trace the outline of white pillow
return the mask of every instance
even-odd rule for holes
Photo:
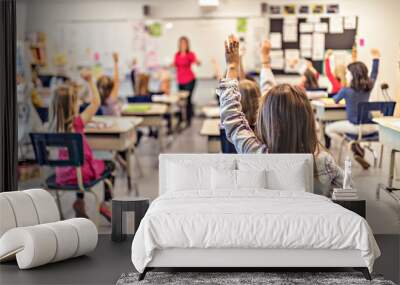
[[[233,191],[242,189],[257,188],[266,188],[267,186],[266,171],[264,170],[259,171],[255,170],[229,170],[212,168],[212,186],[211,186],[214,191]]]
[[[211,174],[212,180],[211,178],[212,183],[211,187],[213,191],[224,190],[233,191],[237,189],[237,187],[236,170],[223,169],[219,169],[213,168],[212,167]]]
[[[266,170],[256,171],[258,170],[236,170],[237,186],[238,189],[245,188],[267,188],[267,174]]]
[[[294,165],[298,167],[293,167],[290,171],[284,172],[279,170],[273,169],[266,171],[267,179],[268,183],[267,184],[268,189],[276,190],[299,191],[307,191],[307,185],[308,185],[307,181],[308,176],[304,172],[304,165]]]
[[[242,159],[243,158],[237,160],[238,168],[240,170],[247,170],[256,171],[262,169],[266,171],[266,177],[267,189],[277,190],[300,191],[307,191],[313,181],[309,181],[310,171],[306,160],[284,160],[279,158],[279,155],[268,159],[248,159],[250,158]]]
[[[170,163],[169,168],[168,187],[169,191],[181,191],[200,190],[204,190],[211,189],[211,167],[204,167],[189,165],[191,166],[180,164],[174,163]]]

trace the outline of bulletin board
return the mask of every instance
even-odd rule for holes
[[[329,33],[330,27],[330,17],[320,17],[320,23],[327,23],[328,27],[328,31],[325,35],[325,50],[331,49],[334,50],[351,50],[356,39],[357,30],[358,26],[358,17],[356,17],[356,29],[344,29],[342,33]],[[313,34],[311,33],[300,33],[300,24],[307,22],[307,18],[303,17],[297,17],[297,42],[284,42],[282,39],[282,50],[289,49],[300,49],[300,34]],[[270,18],[270,33],[279,33],[283,34],[284,24],[284,18],[282,17],[280,18]],[[309,58],[305,58],[312,61],[315,68],[318,72],[323,73],[323,60],[314,61]],[[296,74],[294,73],[286,73],[284,70],[274,69],[273,70],[275,74]]]

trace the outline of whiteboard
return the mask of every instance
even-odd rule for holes
[[[71,71],[78,66],[90,66],[95,63],[93,53],[98,53],[100,57],[100,62],[105,71],[112,72],[112,51],[120,52],[120,73],[127,73],[131,65],[133,58],[137,59],[141,68],[145,70],[153,67],[170,65],[173,61],[177,48],[179,36],[187,36],[190,40],[191,50],[195,52],[202,64],[193,68],[198,78],[212,78],[215,72],[211,60],[215,59],[223,69],[225,68],[224,57],[224,40],[232,33],[236,33],[237,18],[217,19],[197,19],[151,20],[162,23],[162,33],[160,37],[149,36],[145,31],[148,20],[93,21],[87,22],[83,21],[65,22],[58,24],[57,52],[63,52],[67,55],[68,63]],[[245,38],[246,52],[244,59],[244,64],[247,70],[256,68],[259,64],[258,49],[263,38],[268,30],[266,18],[248,18],[247,32],[237,35]]]
[[[168,65],[173,63],[174,56],[177,51],[178,40],[181,36],[185,36],[189,37],[191,50],[195,53],[201,62],[201,66],[193,66],[193,70],[199,78],[210,78],[214,76],[215,72],[212,63],[213,58],[218,62],[222,69],[225,69],[224,48],[224,41],[229,35],[233,33],[245,39],[246,51],[244,59],[244,64],[247,69],[254,69],[259,63],[259,54],[258,49],[263,38],[266,35],[267,29],[265,18],[249,18],[247,32],[239,35],[236,32],[237,19],[179,19],[163,21],[163,32],[161,37],[155,39],[156,43],[150,44],[156,46],[155,50],[158,57],[158,62],[162,65]]]

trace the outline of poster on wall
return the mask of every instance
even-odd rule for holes
[[[300,32],[303,33],[312,33],[314,30],[314,25],[311,23],[300,23]]]
[[[160,22],[151,22],[153,23],[149,23],[146,27],[146,29],[149,35],[153,37],[161,37],[162,33],[162,26]]]
[[[287,15],[294,15],[296,12],[296,6],[295,4],[291,4],[289,5],[285,5],[284,8],[284,14]]]
[[[281,49],[282,47],[282,34],[280,33],[272,33],[270,34],[270,38],[271,48],[274,49]]]
[[[317,4],[313,4],[315,5],[312,5],[312,13],[315,14],[323,14],[324,12],[324,5]]]
[[[344,19],[344,29],[356,29],[357,23],[356,16],[346,16]]]
[[[339,12],[339,5],[337,4],[328,4],[326,7],[326,12],[329,14],[338,14]]]
[[[238,33],[246,33],[247,31],[247,18],[238,18],[237,21],[236,28]]]
[[[297,49],[286,49],[285,52],[285,72],[288,73],[297,73],[299,68],[300,54],[299,50]]]
[[[274,15],[278,15],[281,14],[281,6],[275,5],[271,5],[270,7],[269,5],[270,14]]]
[[[324,59],[325,45],[325,34],[321,33],[315,33],[314,32],[312,41],[313,47],[312,59],[317,61],[322,60]]]
[[[328,31],[328,24],[324,22],[322,23],[315,23],[314,26],[314,31],[318,33],[327,33]]]
[[[297,25],[297,18],[295,17],[286,17],[285,19],[284,17],[283,34],[283,41],[286,42],[297,42],[297,36],[298,32]]]
[[[330,21],[329,26],[329,32],[333,34],[339,34],[343,33],[344,29],[343,28],[343,18],[340,16],[333,16],[328,20]]]
[[[272,69],[279,70],[283,70],[285,65],[284,57],[283,54],[283,50],[274,50],[270,51],[270,64]]]
[[[300,5],[298,11],[299,14],[308,14],[310,10],[308,5]]]

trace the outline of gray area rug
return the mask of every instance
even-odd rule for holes
[[[160,285],[167,284],[175,285],[194,284],[210,284],[217,285],[248,284],[287,285],[308,284],[341,285],[375,284],[384,285],[396,285],[393,282],[386,280],[381,276],[373,275],[373,281],[366,280],[361,273],[357,272],[281,272],[277,273],[271,272],[185,272],[148,272],[144,280],[138,281],[138,273],[132,273],[122,274],[116,285],[128,285],[141,284],[139,285],[154,284]]]

